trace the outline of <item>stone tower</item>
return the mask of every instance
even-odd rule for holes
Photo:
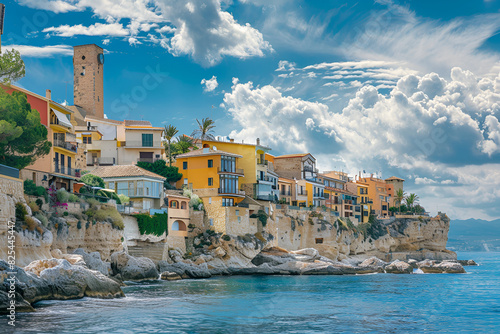
[[[104,118],[103,105],[103,74],[104,56],[102,48],[94,44],[82,45],[74,46],[74,55],[73,59],[74,73],[74,105],[80,106],[86,111],[87,115],[91,115]]]

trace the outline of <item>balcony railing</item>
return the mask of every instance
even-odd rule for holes
[[[273,181],[270,177],[266,175],[262,177],[259,174],[257,177],[258,182],[259,181],[269,182],[273,182]]]
[[[242,169],[222,169],[219,167],[218,166],[217,171],[220,175],[221,174],[225,173],[232,174],[244,175],[244,170]]]
[[[320,171],[316,168],[315,168],[308,166],[304,166],[303,168],[303,172],[308,172],[317,173]]]
[[[160,141],[147,142],[139,141],[132,141],[128,140],[126,141],[122,141],[121,144],[123,146],[131,148],[137,147],[152,148],[162,148],[162,142]]]
[[[76,153],[77,151],[77,145],[61,140],[54,140],[53,142],[53,146],[59,147]]]
[[[328,197],[325,197],[325,194],[318,193],[314,193],[313,196],[314,198],[318,198],[325,199]]]
[[[245,196],[245,192],[240,190],[230,190],[219,188],[218,189],[218,194],[227,195]]]
[[[55,164],[54,167],[54,172],[56,173],[63,174],[76,177],[80,177],[81,175],[80,169],[76,169],[69,167],[57,164]]]
[[[116,159],[113,157],[99,157],[91,159],[87,162],[87,166],[98,165],[115,165],[116,163]]]
[[[264,160],[258,159],[257,162],[258,165],[268,165],[269,161],[268,163],[268,160]]]
[[[297,194],[297,196],[306,196],[308,195],[308,191],[306,190],[302,190],[304,191],[299,191]]]
[[[291,191],[281,191],[280,194],[282,196],[291,196]]]
[[[273,195],[268,194],[264,195],[261,195],[257,194],[256,197],[257,200],[271,201],[278,200],[276,199],[278,198]]]

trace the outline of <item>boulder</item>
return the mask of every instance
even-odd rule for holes
[[[88,253],[81,248],[77,248],[73,253],[82,256],[83,260],[88,268],[94,270],[101,272],[104,275],[109,276],[111,272],[111,263],[102,261],[100,252],[96,252]]]
[[[173,272],[166,271],[161,273],[160,278],[163,280],[170,280],[168,281],[175,280],[181,280],[182,278],[181,276],[174,272]]]
[[[364,268],[371,268],[379,270],[380,270],[381,268],[383,273],[383,269],[387,264],[388,263],[376,257],[372,257],[365,260],[359,264],[359,267]]]
[[[460,263],[456,262],[448,261],[443,261],[436,266],[444,271],[441,272],[446,273],[466,273],[465,269],[463,267]]]
[[[384,268],[386,273],[401,274],[411,274],[413,271],[413,267],[404,261],[396,260],[395,261],[391,263]]]
[[[198,265],[181,262],[170,264],[166,261],[158,261],[158,268],[160,272],[166,272],[164,271],[173,272],[177,274],[183,278],[191,278],[195,279],[202,278],[208,278],[212,276],[208,268],[207,262],[199,265]]]
[[[413,269],[417,269],[418,267],[417,262],[418,264],[418,261],[414,259],[410,259],[406,262],[411,266],[412,266]]]
[[[15,312],[33,312],[35,311],[28,301],[25,300],[19,293],[15,292]],[[0,289],[0,314],[10,314],[9,306],[11,309],[11,300],[9,297],[9,293]]]
[[[478,266],[478,264],[473,260],[457,260],[457,262],[461,264],[463,266]],[[453,262],[452,260],[451,262]]]
[[[62,258],[63,254],[61,250],[59,249],[54,249],[50,251],[51,254],[53,258],[60,259]]]
[[[144,257],[134,257],[128,254],[123,251],[119,252],[116,252],[111,255],[111,268],[114,275],[121,274],[121,279],[126,280],[138,281],[139,280],[154,280],[158,279],[159,274],[157,270],[156,266],[152,260],[148,258]]]
[[[275,254],[268,252],[270,253],[263,251],[262,252],[258,254],[253,258],[251,262],[256,266],[259,266],[266,263],[270,265],[271,266],[276,266],[290,261],[294,261],[295,257],[292,255],[287,253],[279,254]]]
[[[182,253],[178,250],[177,249],[176,249],[169,250],[169,256],[172,260],[172,261],[176,263],[177,262],[181,262],[183,259]]]

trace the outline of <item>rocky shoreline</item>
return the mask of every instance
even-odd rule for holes
[[[248,265],[231,265],[231,261],[212,255],[202,254],[195,260],[183,258],[178,250],[170,250],[168,260],[160,261],[156,264],[149,258],[131,256],[124,251],[111,254],[111,262],[102,261],[98,252],[88,253],[81,249],[75,250],[73,254],[63,254],[58,250],[52,251],[53,259],[34,261],[24,268],[14,267],[16,312],[34,312],[35,303],[42,300],[66,300],[86,297],[99,298],[119,298],[125,296],[121,288],[128,281],[166,280],[203,279],[218,276],[251,275],[354,275],[376,273],[401,274],[424,273],[466,273],[464,266],[477,265],[473,260],[446,260],[442,261],[430,260],[419,261],[411,259],[407,261],[396,260],[389,263],[375,257],[371,257],[361,261],[357,258],[334,261],[323,256],[315,249],[311,248],[294,251],[289,251],[276,247],[271,247],[263,250],[256,255]],[[7,262],[0,260],[0,273],[3,283],[0,287],[0,313],[4,314],[8,313],[9,300],[8,296],[10,285],[8,278],[11,271]]]

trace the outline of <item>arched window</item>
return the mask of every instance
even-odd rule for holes
[[[181,203],[181,209],[187,209],[187,202],[183,201]]]
[[[178,201],[172,200],[170,202],[170,208],[174,208],[175,209],[179,208],[179,204]]]
[[[209,144],[203,144],[203,148],[209,148]]]
[[[180,221],[174,221],[172,225],[172,231],[186,231],[186,226],[184,222]]]

